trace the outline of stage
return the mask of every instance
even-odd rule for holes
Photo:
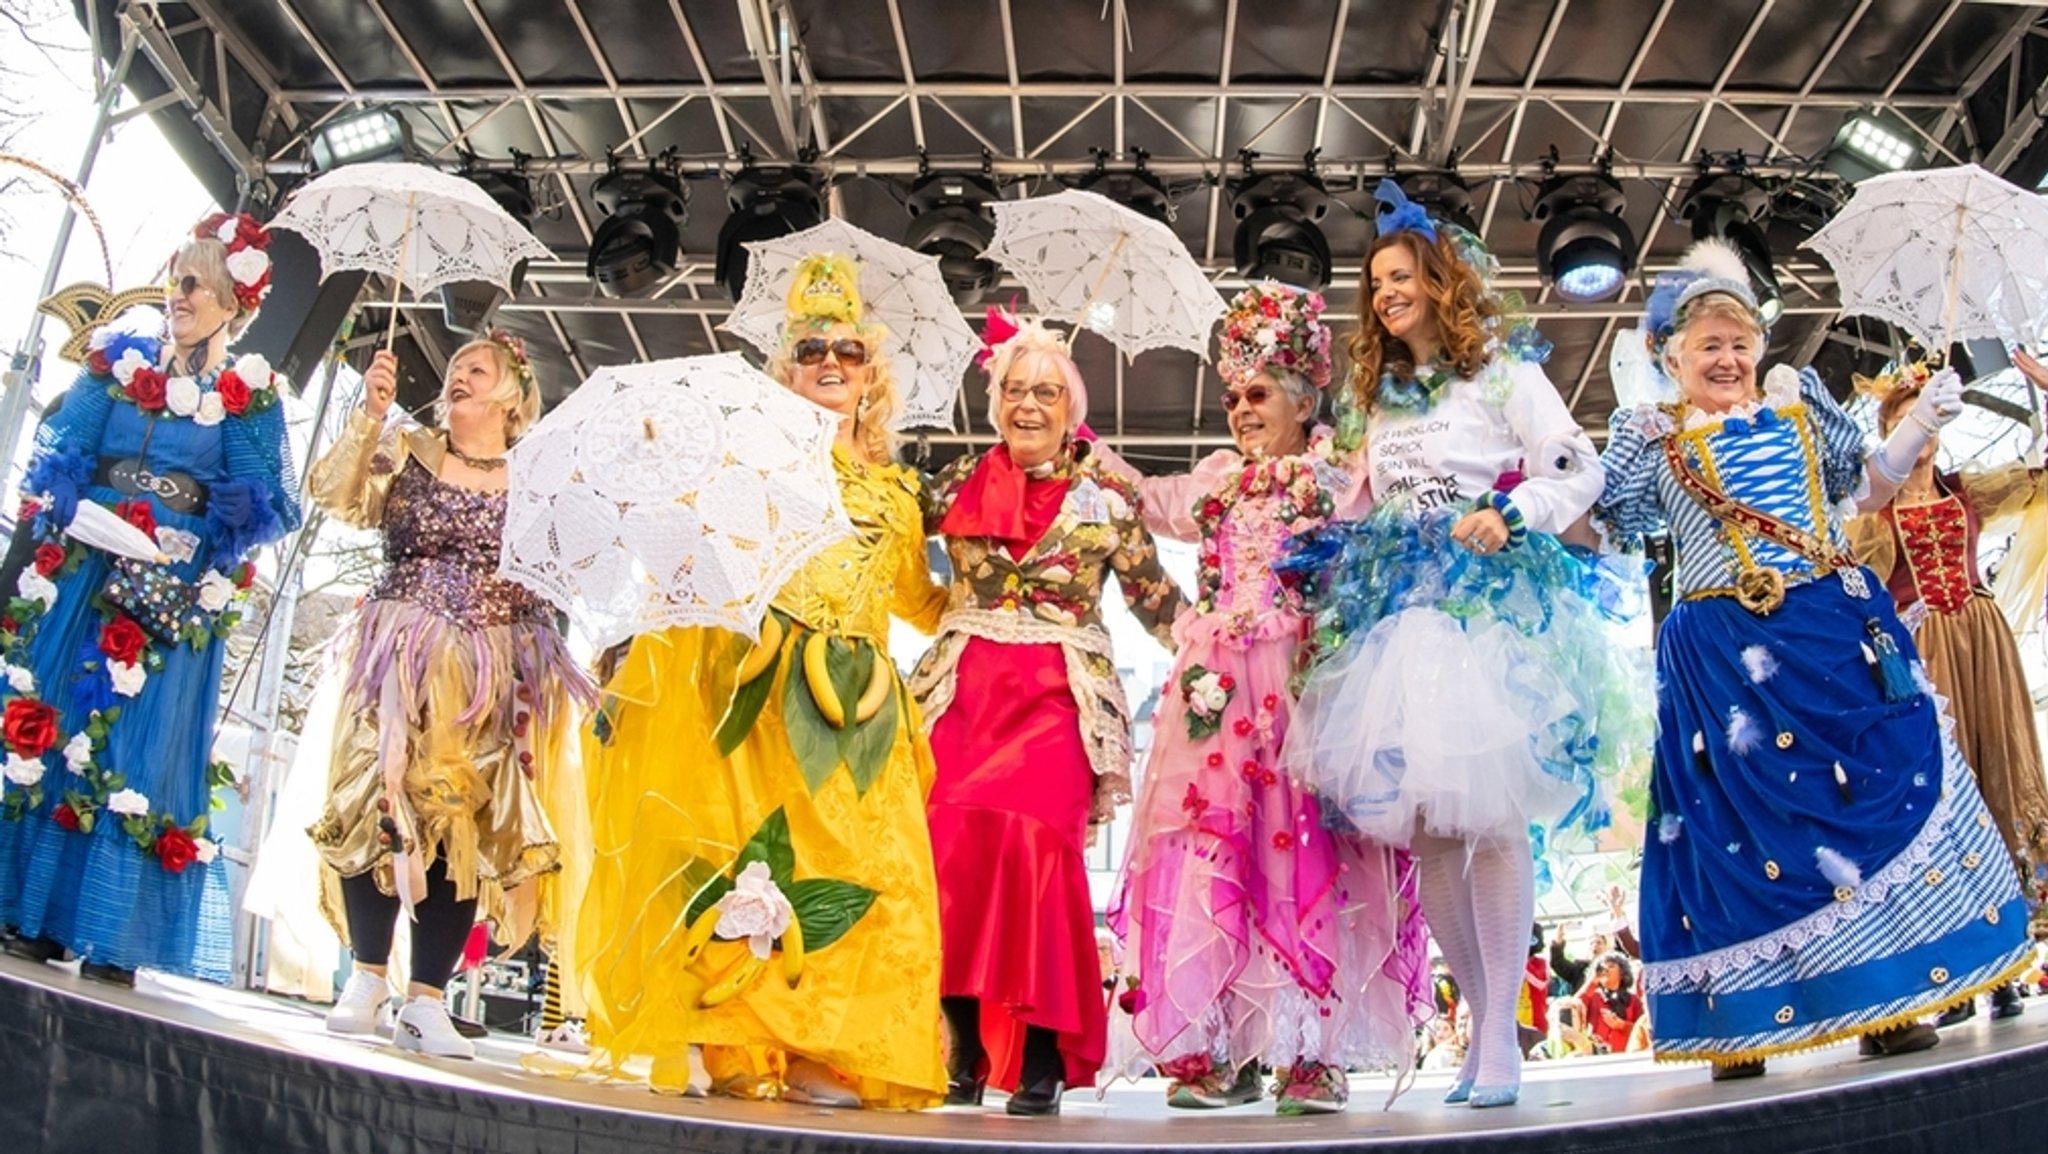
[[[520,1069],[527,1040],[499,1034],[481,1043],[474,1063],[416,1058],[380,1042],[328,1035],[312,1005],[144,974],[134,992],[81,981],[73,967],[51,967],[0,956],[0,1149],[7,1154],[65,1151],[541,1152],[694,1151],[722,1154],[789,1154],[1016,1149],[1150,1151],[1219,1149],[1292,1151],[1384,1146],[1449,1151],[1598,1151],[1772,1154],[1837,1149],[1991,1152],[2040,1148],[2048,1123],[2039,1100],[2048,1079],[2048,1000],[2035,1000],[2019,1019],[1991,1024],[1984,1016],[1948,1031],[1932,1051],[1890,1059],[1860,1059],[1853,1044],[1772,1061],[1764,1078],[1714,1085],[1703,1067],[1658,1068],[1640,1055],[1528,1064],[1521,1104],[1483,1112],[1439,1103],[1451,1075],[1427,1073],[1387,1111],[1388,1078],[1353,1077],[1351,1111],[1331,1117],[1278,1119],[1270,1103],[1215,1112],[1168,1111],[1160,1081],[1069,1094],[1058,1119],[1011,1119],[998,1106],[901,1115],[655,1095],[639,1087],[549,1078]]]

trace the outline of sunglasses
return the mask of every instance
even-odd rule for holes
[[[793,356],[797,364],[803,366],[815,366],[822,363],[829,353],[845,366],[858,367],[867,364],[869,353],[867,346],[860,340],[848,338],[832,341],[816,337],[800,339],[793,348]]]
[[[1019,404],[1028,396],[1039,406],[1048,408],[1057,403],[1065,390],[1065,386],[1052,383],[1040,383],[1029,387],[1019,384],[1004,384],[1000,391],[1001,400],[1008,404]]]
[[[166,281],[166,292],[175,297],[189,296],[201,290],[207,291],[211,296],[211,291],[198,276],[189,273],[180,277]]]
[[[1221,394],[1222,407],[1227,412],[1234,410],[1241,401],[1255,407],[1262,405],[1272,396],[1274,391],[1271,387],[1261,384],[1254,384],[1242,390],[1227,388]]]

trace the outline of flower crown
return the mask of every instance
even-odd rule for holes
[[[1873,378],[1859,373],[1852,374],[1853,388],[1858,393],[1881,405],[1893,392],[1903,387],[1916,391],[1923,387],[1931,377],[1932,371],[1924,361],[1916,361],[1903,365],[1890,363]]]
[[[1242,382],[1270,368],[1302,374],[1316,389],[1326,388],[1332,378],[1331,333],[1319,319],[1326,306],[1321,293],[1304,291],[1269,280],[1246,289],[1233,299],[1225,315],[1218,369],[1225,382]]]
[[[1014,311],[1014,301],[1011,309],[993,305],[987,308],[982,332],[983,348],[975,354],[974,364],[986,373],[990,363],[1009,345],[1020,342],[1019,349],[1033,349],[1057,353],[1063,358],[1071,360],[1069,338],[1037,317],[1026,317]]]
[[[511,362],[523,393],[530,391],[534,386],[534,374],[523,340],[509,331],[494,327],[487,331],[484,338],[502,349]]]
[[[203,220],[194,228],[194,239],[212,239],[220,241],[226,248],[225,266],[234,286],[234,295],[242,311],[255,311],[270,291],[272,263],[266,251],[270,242],[269,230],[246,213],[214,213]]]

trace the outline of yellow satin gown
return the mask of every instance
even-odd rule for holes
[[[774,1097],[787,1061],[804,1056],[827,1064],[872,1108],[916,1109],[938,1104],[945,1089],[939,1022],[939,937],[936,887],[923,806],[935,770],[921,721],[891,662],[885,673],[896,708],[893,740],[863,760],[871,777],[858,789],[850,762],[840,760],[813,790],[793,749],[784,692],[806,692],[802,646],[810,631],[847,640],[884,661],[891,613],[928,632],[935,627],[946,599],[928,571],[915,473],[898,466],[862,465],[835,449],[835,467],[856,536],[832,545],[806,564],[773,600],[789,625],[760,716],[730,757],[720,758],[714,739],[752,643],[721,629],[679,628],[638,638],[608,686],[600,724],[586,740],[594,864],[579,923],[577,967],[601,1068],[679,1092],[689,1079],[688,1048],[700,1043],[716,1091],[750,1097]],[[693,943],[685,913],[694,894],[713,875],[735,876],[739,851],[778,809],[786,820],[795,883],[827,878],[875,891],[872,902],[837,941],[806,951],[792,985],[787,938],[757,967],[746,939]]]

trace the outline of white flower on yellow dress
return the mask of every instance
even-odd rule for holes
[[[788,929],[794,915],[791,903],[772,879],[770,868],[764,861],[755,860],[739,873],[732,889],[714,905],[718,918],[714,932],[718,937],[730,940],[745,938],[754,956],[764,959],[770,955],[774,941]]]

